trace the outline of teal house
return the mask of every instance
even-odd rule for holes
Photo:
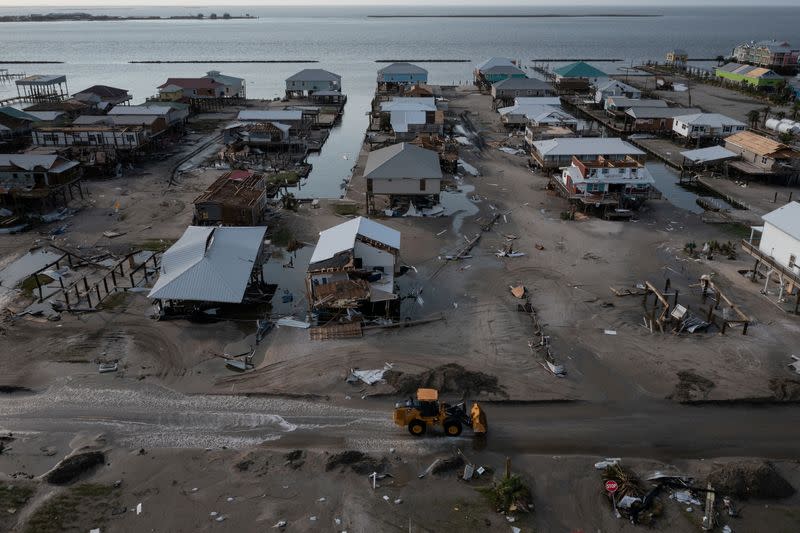
[[[513,61],[507,58],[493,57],[477,65],[475,69],[475,83],[491,85],[495,83],[509,79],[520,79],[527,78],[527,75],[519,68],[515,65]]]
[[[595,85],[598,81],[607,79],[610,75],[583,61],[579,61],[574,63],[557,68],[553,71],[558,82],[564,79],[584,79]]]

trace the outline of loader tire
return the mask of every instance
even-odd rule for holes
[[[447,436],[451,437],[455,437],[459,436],[462,432],[462,424],[457,420],[445,420],[444,425],[444,429]]]
[[[413,419],[408,425],[408,429],[412,436],[421,436],[425,434],[426,430],[426,425],[424,421],[417,419]]]

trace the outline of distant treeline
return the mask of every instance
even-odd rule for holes
[[[129,61],[130,64],[191,64],[202,63],[225,64],[248,63],[317,63],[320,61],[314,60],[207,60],[139,60]]]
[[[88,13],[77,12],[75,13],[58,13],[0,16],[0,22],[40,22],[63,21],[117,21],[140,20],[206,20],[258,19],[248,14],[236,16],[225,13],[218,15],[215,12],[208,15],[201,13],[192,16],[188,15],[163,17],[159,16],[127,16],[95,15]]]
[[[404,63],[408,62],[419,63],[467,63],[471,61],[470,59],[379,59],[374,61],[377,63]]]

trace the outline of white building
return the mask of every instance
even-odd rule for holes
[[[635,99],[641,98],[641,90],[626,84],[620,81],[611,79],[598,84],[595,94],[595,103],[600,104],[604,104],[607,98],[613,96],[623,96]]]
[[[401,237],[400,232],[364,217],[358,217],[321,232],[309,264],[307,276],[307,287],[311,312],[333,312],[359,308],[366,304],[392,301],[397,299],[394,283],[400,249]]]
[[[508,126],[522,126],[531,125],[535,127],[544,126],[561,126],[573,128],[577,126],[577,119],[559,107],[547,105],[529,104],[524,105],[517,105],[498,110],[501,116],[501,121]]]
[[[268,109],[259,110],[255,109],[246,109],[240,111],[236,120],[243,122],[257,122],[261,123],[268,122],[278,122],[283,124],[287,124],[293,127],[299,127],[304,123],[303,110],[290,110]]]
[[[439,112],[434,97],[396,97],[391,100],[380,104],[381,113],[388,113],[392,130],[400,138],[413,138],[419,132],[435,133],[442,134],[444,124],[443,113]]]
[[[703,137],[726,137],[735,133],[746,129],[746,124],[721,114],[713,113],[698,113],[696,114],[676,116],[673,120],[673,132],[682,137],[692,139]]]
[[[753,232],[761,232],[761,238],[758,247],[761,252],[770,257],[777,263],[787,268],[796,275],[800,276],[800,264],[798,260],[800,256],[800,203],[793,201],[763,216],[764,226],[752,228]]]
[[[562,170],[561,179],[562,183],[570,195],[583,197],[588,199],[588,203],[595,203],[601,200],[610,199],[617,201],[621,197],[647,197],[656,182],[648,170],[638,161],[630,157],[619,160],[613,160],[600,157],[593,161],[582,161],[573,157],[571,164]]]
[[[109,116],[148,116],[163,117],[168,125],[175,125],[187,121],[189,114],[189,107],[179,103],[165,102],[149,102],[148,104],[136,105],[117,106],[111,109],[108,113]]]

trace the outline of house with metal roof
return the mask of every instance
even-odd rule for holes
[[[395,140],[410,140],[420,133],[431,133],[442,134],[444,126],[444,112],[439,110],[434,97],[393,97],[391,100],[379,103],[379,118],[381,126],[385,126],[387,122],[395,136]]]
[[[38,117],[11,107],[0,107],[0,145],[20,142],[29,137],[33,124],[39,121]]]
[[[306,280],[310,311],[319,316],[319,323],[326,322],[335,317],[341,318],[349,315],[348,310],[359,311],[363,314],[390,316],[399,309],[397,292],[394,281],[398,271],[401,236],[399,231],[364,217],[357,217],[321,232],[309,263]]]
[[[721,146],[713,146],[709,147],[679,152],[684,158],[683,166],[701,166],[718,163],[723,161],[735,159],[740,155],[735,152],[731,151]]]
[[[725,148],[740,156],[740,161],[731,162],[732,167],[744,174],[756,175],[791,174],[800,171],[800,153],[794,150],[787,145],[750,131],[743,131],[729,136],[725,140]]]
[[[517,66],[515,62],[508,58],[498,57],[493,57],[476,65],[474,72],[474,81],[476,85],[483,87],[487,87],[495,83],[506,79],[515,78],[520,79],[528,76]]]
[[[784,77],[767,68],[745,64],[735,63],[730,63],[714,69],[715,76],[726,83],[736,85],[748,85],[754,88],[760,89],[773,90],[785,83]]]
[[[277,122],[289,125],[296,128],[300,128],[304,123],[304,114],[302,110],[298,109],[291,110],[271,109],[245,109],[240,111],[237,117],[237,121],[248,122]]]
[[[161,259],[158,278],[148,296],[162,304],[172,301],[189,302],[233,303],[238,304],[246,302],[249,288],[258,294],[257,285],[263,282],[264,245],[267,226],[253,227],[189,226],[177,242],[165,251]]]
[[[318,91],[342,91],[341,76],[323,69],[304,69],[286,79],[286,94],[287,98],[301,98],[312,94]]]
[[[560,106],[556,105],[538,104],[532,104],[524,103],[499,109],[498,112],[504,125],[508,127],[523,127],[529,124],[537,127],[543,125],[550,125],[572,127],[577,126],[577,119],[563,110]]]
[[[152,117],[159,117],[164,119],[168,126],[179,125],[183,123],[188,119],[189,113],[189,109],[187,105],[176,102],[162,102],[150,101],[141,105],[133,105],[117,106],[113,108],[108,112],[108,116],[118,117],[127,116]]]
[[[602,157],[608,160],[624,160],[628,155],[638,161],[643,161],[645,157],[645,152],[619,138],[565,138],[542,140],[531,143],[531,155],[535,163],[543,169],[550,170],[569,165],[574,157],[581,161],[592,161]]]
[[[511,77],[492,84],[491,93],[493,98],[504,103],[510,103],[519,97],[550,97],[556,94],[552,85],[548,82],[534,78],[515,78]]]
[[[752,281],[764,281],[763,294],[767,295],[772,294],[777,295],[777,304],[785,310],[800,314],[800,242],[800,203],[793,201],[761,217],[764,225],[751,227],[750,238],[742,241],[742,249],[755,258]],[[774,284],[777,280],[777,289],[770,290],[770,286]],[[788,309],[785,302],[790,302]]]
[[[746,129],[746,125],[739,121],[717,113],[695,113],[697,114],[680,115],[673,118],[673,132],[679,136],[689,139],[694,139],[706,137],[710,137],[723,138]]]
[[[368,213],[374,206],[374,195],[386,195],[391,203],[393,199],[411,199],[432,196],[437,204],[441,188],[442,172],[438,153],[409,143],[399,143],[369,153],[364,172],[367,185],[367,201]]]
[[[583,61],[579,61],[554,69],[554,73],[557,81],[564,79],[583,79],[588,80],[595,85],[608,78],[608,74]]]
[[[629,109],[641,107],[653,108],[654,107],[661,107],[665,108],[669,106],[666,101],[658,99],[651,99],[631,98],[624,96],[609,96],[605,101],[604,108],[607,114],[611,116],[622,116]]]
[[[625,127],[626,131],[635,132],[672,132],[673,118],[677,116],[700,113],[703,111],[698,108],[683,108],[659,106],[655,107],[631,107],[625,111]]]
[[[378,84],[388,84],[407,85],[426,84],[428,81],[428,70],[408,62],[397,62],[389,65],[378,70],[377,81]]]
[[[641,99],[641,91],[636,88],[617,80],[610,79],[597,85],[594,98],[595,103],[600,104],[605,106],[606,99],[610,97],[625,97],[633,99]]]
[[[208,72],[202,77],[204,78],[212,80],[222,85],[221,96],[228,98],[235,98],[246,99],[246,79],[223,74],[219,71],[213,70]]]
[[[42,155],[38,154],[0,154],[0,200],[6,205],[12,206],[20,201],[33,200],[41,201],[54,197],[58,193],[65,191],[80,181],[82,175],[80,164],[55,154]],[[66,194],[58,195],[66,204]]]

